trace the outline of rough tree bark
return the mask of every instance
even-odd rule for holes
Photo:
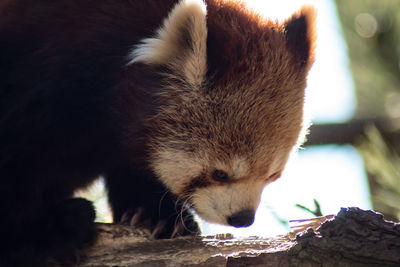
[[[100,236],[96,244],[85,251],[78,266],[84,267],[93,266],[245,266],[367,266],[400,266],[400,223],[385,221],[382,215],[371,211],[363,211],[357,208],[347,208],[341,210],[337,216],[328,216],[306,221],[296,230],[298,234],[294,237],[294,233],[274,238],[267,238],[251,237],[243,239],[237,239],[230,235],[224,235],[208,237],[188,237],[165,240],[152,240],[147,232],[127,226],[100,224],[98,226]]]

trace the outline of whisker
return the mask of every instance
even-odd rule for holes
[[[165,197],[165,196],[171,191],[167,189],[160,199],[159,204],[158,211],[158,215],[160,218],[161,214],[161,208],[162,202]]]
[[[192,197],[193,196],[187,196],[181,207],[181,211],[177,219],[180,218],[181,222],[181,224],[185,230],[193,234],[194,233],[198,233],[191,230],[187,227],[185,223],[185,219],[193,215],[189,213],[186,216],[186,217],[183,216],[184,212],[188,210],[188,208],[190,201]]]

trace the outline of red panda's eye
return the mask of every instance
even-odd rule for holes
[[[276,172],[274,173],[268,177],[267,176],[266,181],[273,180],[274,180],[280,177],[281,173],[282,172]]]
[[[215,170],[212,175],[212,178],[217,181],[223,182],[227,182],[229,177],[227,173],[221,170]]]

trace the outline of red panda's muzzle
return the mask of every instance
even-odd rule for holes
[[[247,227],[253,224],[255,216],[255,212],[251,210],[244,210],[240,211],[227,218],[227,221],[229,225],[239,228],[240,227]]]

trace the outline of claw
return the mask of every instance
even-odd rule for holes
[[[141,206],[140,208],[137,209],[135,213],[130,220],[129,223],[130,226],[134,226],[138,224],[139,224],[141,218],[144,210]]]
[[[127,210],[127,211],[122,214],[124,215],[122,215],[119,223],[122,224],[127,225],[130,220],[132,212],[131,210]]]
[[[160,221],[159,221],[155,227],[151,235],[152,238],[156,238],[161,234],[164,229],[164,227],[166,223],[166,221],[164,220]]]
[[[177,223],[179,224],[175,224],[174,229],[170,237],[170,238],[174,238],[182,235],[182,230],[183,232],[184,227],[182,223]]]

